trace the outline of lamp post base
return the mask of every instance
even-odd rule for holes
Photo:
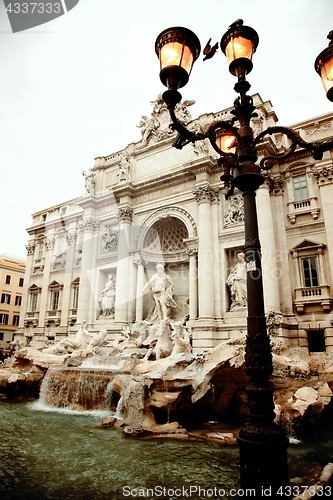
[[[252,380],[247,389],[249,410],[246,421],[240,430],[238,441],[240,448],[240,463],[241,489],[255,489],[255,498],[262,498],[279,499],[284,498],[284,487],[288,485],[288,476],[287,453],[288,440],[284,430],[273,422],[275,418],[273,396],[273,388],[269,382],[258,382]]]

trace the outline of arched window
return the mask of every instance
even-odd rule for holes
[[[144,248],[150,251],[155,251],[170,252],[182,250],[186,248],[186,245],[184,239],[188,238],[188,231],[184,223],[180,219],[173,217],[167,217],[161,219],[154,223],[148,231],[144,240]]]

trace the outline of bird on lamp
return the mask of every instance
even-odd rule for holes
[[[218,43],[217,43],[212,47],[211,48],[210,41],[211,43],[211,38],[210,38],[205,47],[203,51],[204,56],[206,56],[203,59],[204,61],[209,59],[213,57],[215,54],[218,48]]]
[[[242,26],[244,22],[242,19],[238,19],[232,23],[228,28],[229,29],[233,28],[237,26]]]

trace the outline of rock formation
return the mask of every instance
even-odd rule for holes
[[[229,413],[244,414],[247,410],[246,387],[249,379],[244,372],[245,335],[236,331],[214,348],[200,353],[191,353],[190,336],[182,323],[165,318],[152,325],[145,321],[134,324],[124,330],[120,338],[110,345],[105,331],[89,333],[84,323],[76,334],[51,345],[19,346],[13,357],[0,371],[0,392],[3,397],[36,397],[43,377],[50,367],[53,374],[52,386],[53,396],[58,394],[57,384],[67,382],[73,385],[73,390],[63,391],[69,394],[83,386],[88,388],[93,385],[88,379],[98,381],[99,400],[105,397],[105,405],[116,413],[102,424],[121,426],[126,434],[136,435],[140,433],[168,433],[186,435],[185,429],[196,421],[221,420]],[[277,419],[283,426],[292,422],[295,432],[300,434],[318,419],[326,406],[331,403],[333,383],[333,357],[327,356],[317,363],[302,348],[287,348],[279,336],[275,333],[274,322],[269,321],[270,328],[274,370],[270,380],[275,390],[275,400]],[[82,398],[71,398],[79,403],[79,408],[92,407],[87,394]],[[48,401],[70,407],[72,402],[56,401],[57,397],[50,396]]]

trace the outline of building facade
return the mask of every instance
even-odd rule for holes
[[[181,150],[171,147],[176,135],[170,127],[169,114],[162,100],[158,96],[149,118],[143,115],[140,125],[142,136],[141,142],[129,144],[123,151],[95,159],[95,165],[84,175],[86,194],[67,202],[35,213],[30,227],[23,306],[18,333],[37,340],[56,339],[75,331],[82,321],[86,320],[91,331],[107,328],[110,340],[129,324],[146,319],[153,304],[151,294],[142,292],[144,286],[156,271],[156,264],[162,263],[173,284],[173,298],[178,306],[172,310],[173,318],[185,322],[191,332],[193,347],[197,350],[213,347],[232,333],[246,330],[246,301],[244,297],[244,267],[241,254],[244,243],[244,217],[242,196],[239,191],[226,201],[216,154],[207,140],[188,145]],[[333,352],[332,274],[333,266],[333,182],[332,151],[326,152],[321,161],[314,161],[310,152],[298,149],[287,160],[281,159],[265,174],[266,180],[257,192],[257,209],[262,250],[265,309],[278,325],[280,334],[290,346],[299,346],[312,352]],[[333,112],[292,126],[308,142],[330,138],[333,132]],[[232,119],[231,108],[193,120],[188,109],[193,101],[178,104],[177,118],[193,130],[202,131],[211,120]],[[264,102],[257,93],[253,98],[259,115],[251,121],[256,135],[278,121],[270,101]],[[259,157],[273,153],[283,153],[289,146],[287,137],[277,133],[259,143]]]
[[[19,325],[22,303],[25,268],[25,261],[6,255],[1,255],[0,258],[0,341],[0,351],[7,351],[9,348],[9,343],[14,339],[14,333]]]

